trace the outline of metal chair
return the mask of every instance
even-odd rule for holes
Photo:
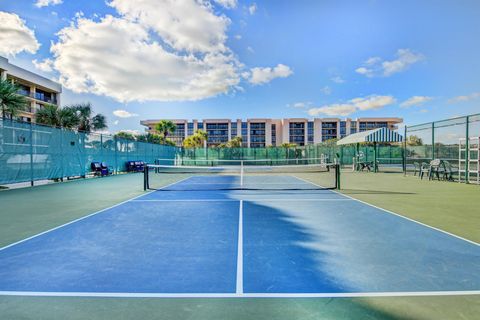
[[[443,172],[442,171],[442,161],[439,159],[435,159],[431,161],[430,162],[429,169],[430,167],[429,174],[429,180],[433,180],[435,177],[436,176],[438,180],[440,180],[440,176]]]
[[[458,168],[453,167],[450,163],[449,161],[444,160],[443,162],[442,160],[443,168],[443,179],[447,181],[454,181],[453,175],[454,173],[458,173]]]
[[[428,177],[429,175],[430,177],[430,165],[428,163],[424,162],[422,162],[420,168],[419,174],[419,178],[423,180],[423,177],[426,173]]]
[[[418,175],[417,174],[417,172],[420,176],[421,166],[419,162],[413,162],[414,168],[414,176]]]

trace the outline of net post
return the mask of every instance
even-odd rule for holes
[[[242,188],[243,184],[244,170],[244,164],[243,159],[240,163],[240,185]]]
[[[148,167],[147,163],[144,167],[144,176],[143,174],[144,182],[144,191],[145,191],[149,188],[148,183]]]
[[[341,189],[340,168],[340,164],[336,163],[338,164],[335,164],[335,185],[336,189],[340,190]]]

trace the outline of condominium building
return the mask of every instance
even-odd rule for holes
[[[168,137],[180,146],[185,138],[193,134],[198,129],[206,131],[208,135],[207,146],[215,146],[228,141],[235,137],[242,137],[243,147],[252,147],[278,146],[284,143],[294,143],[301,146],[303,145],[319,143],[332,139],[342,138],[350,134],[383,127],[395,130],[398,124],[404,121],[400,118],[359,118],[354,120],[350,119],[330,118],[317,118],[313,119],[301,118],[271,119],[264,118],[260,119],[233,120],[227,119],[206,119],[202,120],[170,119],[176,126],[176,131]],[[161,120],[144,120],[140,123],[145,126],[147,132],[155,133],[155,125]]]
[[[46,104],[60,105],[60,96],[62,91],[62,87],[60,84],[34,73],[9,63],[8,59],[0,56],[0,76],[2,80],[8,79],[19,86],[18,94],[25,96],[30,102],[29,107],[19,115],[18,120],[30,122],[35,122],[35,112],[40,109]]]

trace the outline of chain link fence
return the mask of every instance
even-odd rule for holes
[[[84,177],[90,173],[91,162],[104,162],[116,173],[126,171],[126,161],[144,161],[153,163],[156,158],[169,158],[174,159],[179,152],[178,148],[174,147],[122,139],[106,134],[86,133],[23,122],[0,119],[0,185],[23,182],[32,182],[42,180],[53,180],[74,177]]]
[[[412,126],[405,127],[405,151],[406,172],[412,172],[415,174],[423,167],[427,167],[432,160],[437,159],[451,166],[454,180],[479,183],[479,148],[480,126],[480,114],[471,115],[449,119]]]

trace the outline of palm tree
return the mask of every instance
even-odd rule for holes
[[[183,142],[183,146],[186,148],[199,148],[203,146],[208,137],[207,132],[206,132],[202,130],[197,130],[194,134],[186,138]]]
[[[161,120],[160,122],[155,125],[155,130],[161,134],[162,135],[165,140],[169,134],[174,132],[176,130],[176,126],[172,121],[168,120]]]
[[[142,134],[137,136],[137,141],[144,142],[146,142],[156,144],[162,144],[163,142],[163,140],[161,136],[157,134],[148,133],[146,134]]]
[[[208,137],[208,133],[206,131],[202,130],[196,130],[195,134],[199,137],[202,142],[203,142],[207,141]]]
[[[9,80],[5,79],[6,80],[0,80],[0,106],[3,120],[8,117],[11,120],[18,115],[28,107],[29,101],[23,96],[18,94],[19,86],[13,83]]]
[[[100,114],[93,116],[93,112],[91,104],[88,101],[87,103],[83,103],[70,106],[76,113],[79,118],[78,130],[83,131],[88,133],[92,131],[102,130],[107,128],[106,118],[104,115]]]
[[[57,105],[47,104],[46,104],[36,112],[35,116],[36,120],[37,123],[56,127],[60,126],[59,108]]]
[[[75,128],[79,125],[80,121],[80,120],[74,108],[69,107],[64,107],[60,109],[59,114],[59,123],[62,128],[71,129]]]
[[[131,133],[123,131],[118,131],[114,136],[117,138],[129,140],[136,140],[135,135]]]
[[[40,109],[39,109],[35,115],[36,117],[36,122],[42,124],[69,129],[72,129],[78,126],[80,120],[75,110],[70,107],[59,108],[57,105],[47,104]]]

